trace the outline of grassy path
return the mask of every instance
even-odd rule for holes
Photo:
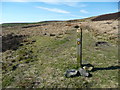
[[[105,46],[95,47],[95,44],[96,40],[94,40],[92,34],[90,33],[86,30],[83,31],[83,60],[87,61],[95,66],[96,71],[90,73],[94,76],[89,78],[80,76],[81,77],[67,78],[64,77],[64,73],[67,69],[71,69],[76,68],[77,64],[76,51],[76,31],[74,30],[70,30],[72,31],[68,31],[68,33],[62,36],[62,38],[51,37],[47,36],[35,36],[28,39],[36,40],[36,42],[32,44],[26,45],[20,48],[27,51],[27,50],[32,51],[32,58],[28,60],[31,62],[27,64],[22,68],[18,68],[14,71],[12,71],[12,73],[6,75],[9,79],[7,79],[7,81],[4,79],[4,86],[6,87],[10,85],[12,87],[29,87],[46,88],[44,87],[51,88],[79,88],[92,87],[99,88],[104,87],[102,88],[113,87],[117,87],[118,83],[118,64],[117,47],[113,45],[109,46]],[[18,50],[13,53],[18,53],[19,49]],[[10,83],[5,84],[9,81]],[[24,62],[21,63],[24,64]]]

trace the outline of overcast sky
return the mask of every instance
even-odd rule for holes
[[[27,0],[2,0],[4,1],[0,3],[2,6],[2,21],[0,21],[1,23],[5,23],[22,22],[36,22],[50,20],[62,20],[79,19],[94,16],[100,15],[102,14],[113,13],[118,11],[118,2],[113,2],[111,1],[113,0],[107,0],[110,1],[112,2],[86,2],[88,1],[84,2],[83,2],[79,0],[75,0],[75,2],[71,1],[72,0],[63,1],[63,2],[56,0],[34,0],[38,2],[33,2],[33,0]],[[10,2],[7,2],[8,1]]]

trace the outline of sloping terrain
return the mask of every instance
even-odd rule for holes
[[[94,18],[94,19],[91,20],[93,21],[98,21],[111,20],[118,20],[118,19],[120,16],[120,12],[116,12],[118,13],[114,13],[102,15],[99,16]]]
[[[39,88],[114,88],[118,87],[118,72],[120,68],[118,59],[118,48],[117,43],[116,45],[117,39],[115,38],[111,39],[108,37],[112,37],[107,33],[110,33],[111,31],[111,35],[116,35],[117,37],[117,26],[118,26],[117,21],[111,22],[113,21],[110,20],[106,21],[88,21],[80,22],[82,21],[68,22],[48,22],[28,24],[17,25],[7,26],[3,27],[3,31],[2,35],[3,39],[2,43],[3,45],[2,52],[2,84],[3,88],[19,88],[17,87],[24,88],[34,88],[32,87]],[[90,72],[93,76],[88,78],[82,76],[70,78],[66,78],[64,75],[65,71],[69,69],[77,69],[76,46],[76,40],[77,36],[76,29],[73,27],[76,25],[80,25],[83,30],[83,59],[84,63],[91,63],[94,67],[94,71]],[[96,46],[96,42],[98,42],[99,41],[104,41],[109,45],[102,45]],[[112,27],[116,27],[114,30]],[[104,32],[106,35],[102,34]]]
[[[118,27],[119,25],[117,20],[109,20],[107,21],[100,21],[90,22],[86,22],[82,23],[83,27],[87,29],[91,32],[95,34],[93,35],[97,38],[101,39],[101,38],[105,40],[117,43],[118,41]]]

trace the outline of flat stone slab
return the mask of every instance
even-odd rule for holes
[[[75,69],[69,69],[71,70],[67,70],[65,74],[65,77],[73,77],[77,75],[78,71]]]

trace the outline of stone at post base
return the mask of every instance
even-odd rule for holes
[[[81,76],[89,77],[90,76],[89,72],[88,72],[85,70],[81,68],[78,69],[78,70]]]
[[[68,77],[67,78],[79,76],[90,77],[91,75],[89,72],[80,67],[78,70],[74,69],[67,70],[64,75],[66,76],[64,77]]]
[[[93,71],[94,67],[93,65],[89,64],[83,64],[82,67],[84,70],[89,71]]]
[[[78,75],[78,71],[75,69],[69,69],[71,70],[67,70],[65,73],[65,77],[69,78],[70,77],[74,77]]]

